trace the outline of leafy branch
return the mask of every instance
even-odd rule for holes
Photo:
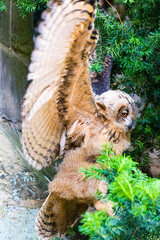
[[[137,168],[137,164],[128,156],[115,156],[111,150],[110,146],[106,146],[105,149],[97,159],[97,161],[100,165],[100,167],[94,167],[89,170],[85,169],[81,170],[85,173],[87,177],[92,177],[106,181],[109,183],[108,188],[108,193],[106,196],[102,196],[100,192],[97,192],[97,196],[98,200],[106,201],[112,201],[114,212],[113,216],[109,216],[103,211],[92,213],[87,212],[83,215],[82,224],[84,224],[78,228],[82,233],[89,236],[89,239],[108,240],[118,239],[119,240],[139,240],[154,239],[158,240],[160,235],[160,179],[149,178],[146,174],[140,172]]]
[[[16,0],[16,5],[19,10],[20,14],[23,18],[28,14],[31,12],[34,12],[36,9],[46,5],[47,4],[49,0],[33,0],[35,1],[31,0]],[[0,3],[0,12],[7,10],[6,6],[5,5],[3,0],[1,0]]]

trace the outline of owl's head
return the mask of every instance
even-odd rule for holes
[[[96,96],[96,103],[98,108],[101,113],[106,119],[111,121],[114,125],[120,128],[123,128],[124,131],[127,132],[131,130],[133,128],[135,119],[135,109],[134,100],[126,93],[122,91],[118,90],[110,90],[98,96]]]

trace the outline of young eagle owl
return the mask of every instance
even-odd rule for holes
[[[49,195],[39,211],[36,220],[36,231],[40,238],[47,239],[53,237],[58,233],[61,235],[65,234],[67,227],[72,226],[78,219],[80,215],[85,212],[89,205],[93,205],[98,209],[105,205],[95,199],[95,194],[98,188],[104,195],[107,191],[107,184],[100,180],[90,179],[85,180],[83,174],[78,171],[82,166],[88,168],[93,164],[97,165],[95,160],[103,146],[110,141],[116,154],[121,154],[130,145],[130,129],[133,127],[134,115],[133,101],[130,96],[123,92],[119,91],[108,91],[98,96],[94,96],[91,86],[88,63],[89,56],[93,51],[97,41],[98,32],[94,28],[95,4],[95,0],[58,0],[49,2],[49,8],[42,15],[43,20],[39,27],[40,34],[37,38],[35,44],[35,48],[32,54],[29,69],[28,80],[32,80],[24,98],[22,113],[23,122],[22,127],[22,140],[25,157],[32,166],[39,170],[44,167],[48,167],[54,161],[63,155],[63,162],[59,171],[54,179],[49,186]]]

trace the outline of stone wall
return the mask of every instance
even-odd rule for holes
[[[14,0],[6,0],[5,4],[8,10],[0,14],[0,116],[1,116],[13,122],[20,122],[21,120],[20,113],[21,101],[26,89],[27,85],[26,77],[28,64],[29,64],[30,56],[33,46],[32,35],[33,37],[33,24],[32,15],[28,16],[23,19],[19,14],[18,10],[15,4]]]
[[[22,148],[18,134],[18,132],[14,130],[10,124],[6,122],[0,120],[0,240],[26,240],[37,239],[36,234],[34,228],[36,215],[39,208],[42,204],[48,193],[46,191],[48,183],[44,176],[35,175],[39,173],[33,171],[33,170],[27,163],[23,158]],[[41,182],[38,179],[41,177]],[[41,185],[43,179],[43,186]]]

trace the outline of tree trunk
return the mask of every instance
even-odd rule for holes
[[[105,58],[105,62],[103,70],[101,73],[93,72],[91,74],[92,87],[95,93],[95,94],[99,95],[103,93],[104,92],[108,91],[110,88],[110,80],[112,67],[113,61],[113,57],[111,56],[106,56]]]

